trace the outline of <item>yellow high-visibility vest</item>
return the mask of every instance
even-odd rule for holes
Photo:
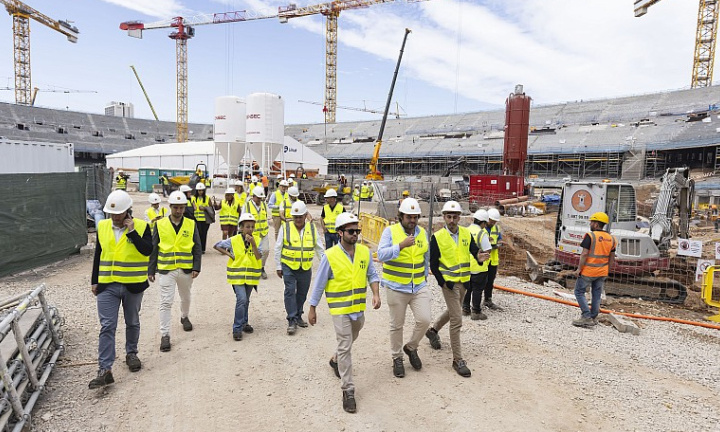
[[[297,200],[293,201],[287,193],[285,199],[282,204],[282,209],[284,217],[287,220],[292,220],[291,209],[293,203],[297,201]]]
[[[293,270],[297,270],[301,268],[304,270],[308,270],[312,268],[312,262],[315,254],[316,234],[315,226],[310,223],[306,223],[302,238],[295,224],[287,221],[284,226],[283,245],[281,255],[281,262]]]
[[[166,217],[168,212],[167,208],[161,207],[160,206],[156,212],[155,208],[151,205],[145,212],[150,222],[149,223],[150,227],[154,230],[156,224],[157,223],[152,220],[159,216]]]
[[[247,193],[243,191],[242,194],[237,194],[239,193],[235,192],[234,197],[234,202],[237,202],[239,207],[240,208],[244,207],[245,204],[247,199]]]
[[[240,208],[239,204],[235,201],[230,205],[224,198],[221,203],[221,208],[219,214],[219,220],[221,225],[237,225],[239,220]]]
[[[497,244],[500,231],[499,225],[496,223],[490,230],[489,234],[490,238],[490,242],[492,246],[496,246]],[[490,253],[490,265],[497,266],[499,263],[499,252],[498,248],[493,248]]]
[[[420,231],[415,241],[415,245],[402,249],[398,257],[383,263],[383,279],[389,281],[407,285],[411,283],[415,285],[422,283],[426,280],[425,275],[426,268],[425,255],[429,247],[425,230],[419,226]],[[401,224],[399,223],[390,226],[390,232],[392,236],[392,244],[399,244],[408,236],[405,232]]]
[[[118,176],[116,179],[117,183],[116,189],[119,190],[126,190],[127,184],[127,180],[126,178],[122,176]]]
[[[156,225],[159,237],[158,256],[158,270],[169,271],[177,269],[193,269],[193,257],[192,253],[195,225],[195,221],[188,218],[183,218],[182,224],[176,235],[175,230],[172,225],[170,218],[163,218]]]
[[[283,193],[282,193],[279,189],[274,192],[275,198],[275,207],[271,211],[272,216],[275,217],[279,217],[280,215],[280,208],[281,204],[289,199],[287,192]]]
[[[472,257],[469,249],[471,237],[470,232],[464,227],[459,226],[458,243],[455,242],[450,233],[446,228],[442,228],[434,233],[440,252],[440,262],[439,269],[445,281],[466,283],[470,278],[470,264]]]
[[[324,204],[324,214],[325,216],[323,220],[327,232],[332,233],[336,233],[335,225],[335,221],[338,215],[344,212],[344,208],[342,204],[336,203],[335,207],[331,210],[329,204]]]
[[[468,227],[472,237],[475,241],[479,248],[481,248],[481,240],[489,235],[486,230],[478,225],[473,224]],[[488,267],[490,260],[485,260],[482,265],[478,263],[476,259],[472,258],[471,263],[470,270],[472,274],[476,274],[486,272],[488,271]]]
[[[204,210],[199,209],[200,205],[206,207],[210,205],[210,198],[206,195],[201,197],[197,196],[193,196],[191,200],[191,204],[193,205],[194,209],[194,217],[197,222],[206,222],[206,215]]]
[[[262,237],[266,236],[268,232],[267,211],[267,207],[265,203],[261,201],[259,209],[256,206],[253,200],[251,199],[246,202],[244,209],[244,212],[249,212],[254,216],[255,220],[255,225],[253,235],[256,235],[256,238],[262,239]]]
[[[360,195],[361,199],[366,199],[370,197],[370,190],[368,186],[367,185],[363,185],[362,187],[361,185],[361,190]]]
[[[261,277],[262,269],[262,264],[261,260],[256,258],[251,246],[245,247],[244,235],[239,234],[232,237],[231,241],[233,252],[235,259],[229,258],[227,264],[227,281],[232,285],[246,285],[257,286]]]
[[[353,262],[352,263],[339,244],[334,246],[327,250],[326,254],[333,276],[328,282],[325,290],[325,294],[331,315],[340,315],[361,312],[366,309],[367,278],[369,265],[371,265],[369,248],[356,242]]]
[[[98,276],[98,283],[106,284],[114,282],[126,284],[141,283],[147,281],[149,257],[141,254],[137,249],[127,238],[127,230],[121,235],[120,240],[116,242],[111,219],[105,219],[100,221],[98,225],[97,238],[101,248],[101,252]],[[136,232],[142,237],[148,226],[146,222],[133,217]]]

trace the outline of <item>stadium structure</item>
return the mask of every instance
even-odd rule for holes
[[[610,99],[532,106],[530,116],[530,133],[526,174],[549,178],[606,178],[632,180],[661,176],[667,167],[686,165],[695,171],[712,172],[720,168],[720,87],[713,86]],[[440,175],[461,160],[464,173],[502,174],[504,108],[492,111],[413,118],[388,119],[379,163],[380,169],[386,177],[414,175]],[[0,136],[10,139],[75,144],[76,164],[104,162],[104,155],[175,140],[174,122],[163,122],[0,103]],[[381,121],[377,120],[331,124],[299,124],[286,126],[285,133],[328,159],[329,173],[366,174]],[[213,140],[213,126],[208,124],[189,124],[190,135],[194,141]]]

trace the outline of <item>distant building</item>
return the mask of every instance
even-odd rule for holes
[[[126,103],[122,102],[112,101],[105,108],[105,115],[119,117],[134,118],[134,108],[132,103]]]

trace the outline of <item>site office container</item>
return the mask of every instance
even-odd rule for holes
[[[139,191],[147,193],[153,192],[153,184],[159,184],[159,177],[160,173],[159,169],[155,168],[139,168]]]
[[[518,197],[524,195],[524,177],[520,176],[498,175],[471,175],[469,188],[470,202],[480,205],[490,205],[499,200]]]
[[[74,159],[74,145],[70,143],[50,143],[29,141],[13,140],[0,137],[0,173],[6,174],[19,173],[38,173],[75,172]]]

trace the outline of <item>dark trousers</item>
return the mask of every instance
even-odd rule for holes
[[[139,314],[144,293],[133,294],[126,289],[125,285],[118,283],[111,283],[97,295],[96,299],[98,312],[101,328],[99,337],[98,360],[100,369],[111,370],[116,356],[115,345],[115,337],[120,306],[122,306],[126,329],[126,354],[138,353],[138,343],[140,332],[140,319]]]
[[[290,325],[304,314],[303,307],[309,291],[312,274],[312,270],[302,270],[302,268],[295,270],[290,269],[286,264],[282,264],[283,281],[285,286],[284,295],[284,303],[287,315],[287,319]]]
[[[163,191],[163,195],[164,197],[168,197],[170,193],[170,187],[168,184],[164,184],[162,185]]]
[[[210,224],[209,224],[205,222],[196,222],[199,232],[201,242],[201,246],[202,252],[205,252],[206,248],[207,240],[207,235],[209,228]]]
[[[325,232],[324,234],[325,244],[325,248],[326,250],[338,243],[339,237],[340,236],[336,233],[331,233]]]
[[[472,303],[472,311],[477,312],[481,312],[481,305],[483,294],[485,290],[488,277],[488,272],[483,272],[476,274],[472,274],[463,301],[463,309],[470,309]]]
[[[484,298],[486,302],[492,300],[492,295],[494,282],[497,274],[497,270],[498,266],[488,265],[487,280],[484,291]]]

